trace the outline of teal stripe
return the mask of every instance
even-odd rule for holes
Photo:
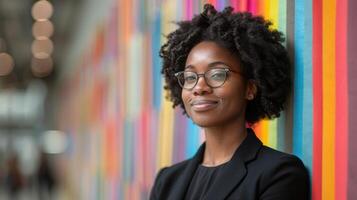
[[[287,4],[286,0],[280,0],[278,5],[279,7],[279,20],[278,18],[279,22],[278,27],[279,31],[281,31],[284,35],[285,36],[286,36],[287,28],[286,29],[287,17]],[[286,41],[285,39],[284,46],[286,46],[287,39]]]
[[[137,11],[135,15],[137,15],[138,22],[136,23],[137,29],[138,31],[142,32],[146,31],[149,27],[149,19],[150,19],[148,15],[148,11],[147,7],[149,6],[147,0],[138,0],[140,1],[138,5]]]
[[[295,94],[294,99],[294,112],[293,135],[293,151],[296,156],[302,157],[302,142],[303,120],[303,85],[304,61],[303,63],[304,57],[304,33],[305,29],[304,22],[304,1],[295,1],[295,36],[294,40],[295,48],[295,59],[294,63],[295,65],[294,90]]]
[[[284,151],[285,149],[285,145],[286,117],[285,112],[283,111],[278,119],[277,124],[277,149]],[[278,28],[286,37],[286,31],[287,13],[287,4],[286,0],[280,0],[278,5],[279,7],[279,21]],[[284,45],[286,48],[286,44],[287,40],[284,41]]]
[[[125,120],[124,125],[124,132],[123,145],[123,153],[124,151],[123,160],[123,164],[122,162],[123,167],[122,176],[125,182],[128,183],[132,183],[134,178],[134,171],[135,167],[133,158],[135,151],[134,146],[135,148],[134,139],[134,132],[133,123],[127,120]]]
[[[161,72],[161,68],[162,62],[159,56],[159,53],[161,45],[160,40],[162,35],[161,30],[161,13],[157,12],[155,16],[153,24],[153,28],[151,37],[152,41],[152,53],[151,51],[152,59],[152,74],[151,74],[153,78],[152,81],[153,97],[152,95],[153,101],[153,107],[156,111],[160,109],[161,101],[162,83]]]

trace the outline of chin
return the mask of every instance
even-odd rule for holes
[[[222,124],[222,119],[220,119],[216,116],[195,116],[191,117],[192,121],[197,125],[203,128],[209,127],[220,126],[218,125]]]

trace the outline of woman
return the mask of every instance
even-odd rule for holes
[[[169,90],[171,100],[175,106],[181,106],[194,123],[203,128],[205,136],[205,141],[193,158],[163,169],[158,173],[149,199],[167,199],[171,200],[180,199],[240,199],[244,200],[257,199],[276,199],[300,200],[309,199],[309,178],[303,163],[295,156],[277,151],[263,145],[250,128],[245,128],[264,118],[270,119],[279,116],[289,93],[291,79],[288,55],[281,43],[283,39],[281,33],[271,28],[271,24],[260,17],[253,16],[249,13],[233,13],[231,6],[218,13],[212,5],[206,4],[202,13],[191,20],[178,23],[179,28],[168,35],[168,42],[162,46],[160,55],[163,59],[163,72],[166,82],[165,89]]]

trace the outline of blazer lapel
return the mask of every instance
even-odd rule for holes
[[[217,200],[224,199],[233,189],[237,187],[244,178],[247,172],[245,165],[245,163],[255,158],[257,153],[262,145],[261,141],[257,138],[252,130],[248,128],[248,134],[246,138],[243,142],[238,148],[234,154],[232,158],[227,164],[222,167],[224,167],[214,183],[207,193],[206,198],[208,200]]]
[[[183,172],[181,176],[178,177],[177,185],[174,190],[170,195],[168,199],[173,200],[180,200],[184,199],[188,188],[194,174],[199,164],[202,162],[204,153],[205,145],[205,143],[203,143],[195,155],[188,163]]]

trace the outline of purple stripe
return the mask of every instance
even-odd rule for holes
[[[348,81],[349,89],[348,87],[349,99],[349,131],[349,153],[348,160],[349,158],[348,169],[348,199],[355,199],[357,196],[357,145],[355,144],[357,140],[357,125],[356,127],[357,119],[357,112],[355,112],[357,109],[357,76],[357,41],[356,37],[357,33],[357,19],[356,21],[357,13],[356,14],[357,6],[357,1],[353,0],[348,1],[348,23],[347,21],[348,29],[348,36],[347,40],[348,48]]]
[[[182,109],[177,107],[175,110],[175,115],[174,134],[173,149],[174,147],[173,162],[173,163],[177,163],[185,159],[185,151],[184,151],[186,147],[186,137],[185,139],[186,133],[186,118],[182,113]]]

